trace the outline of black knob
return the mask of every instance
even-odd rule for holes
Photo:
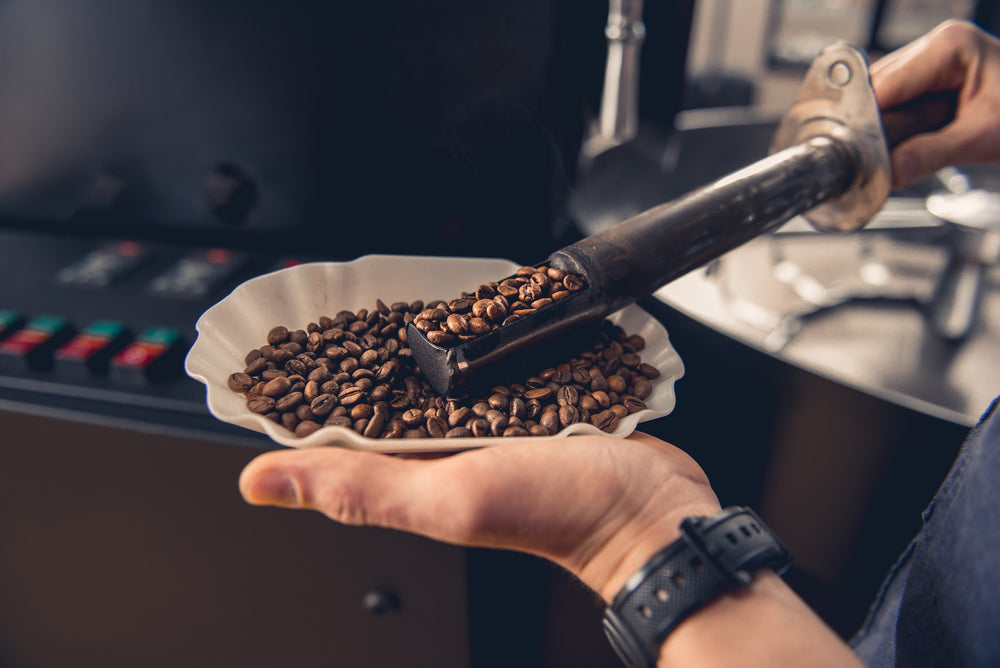
[[[229,225],[238,226],[244,224],[258,202],[258,190],[256,185],[243,170],[234,164],[227,162],[221,162],[213,167],[206,175],[204,181],[204,195],[210,211],[219,219]]]
[[[367,592],[363,598],[363,608],[370,613],[379,616],[394,612],[398,612],[401,607],[400,601],[397,595],[390,591],[382,589],[374,589]]]

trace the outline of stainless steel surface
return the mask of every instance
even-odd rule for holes
[[[805,213],[804,217],[818,229],[832,231],[852,231],[862,228],[880,208],[888,197],[891,179],[889,157],[878,106],[869,79],[866,57],[858,50],[845,44],[834,44],[825,48],[809,68],[795,101],[778,126],[771,149],[775,152],[817,136],[838,138],[855,151],[857,164],[853,182],[841,195]]]
[[[715,329],[806,370],[910,408],[954,422],[972,426],[1000,388],[1000,274],[995,267],[984,273],[977,325],[959,345],[937,335],[922,309],[947,261],[947,249],[938,245],[898,239],[887,233],[871,232],[842,237],[823,237],[816,235],[777,235],[757,240],[722,258],[712,269],[689,275],[658,291],[656,296],[682,312]],[[789,282],[790,265],[794,266],[794,280]]]
[[[957,341],[966,338],[972,329],[978,316],[984,276],[987,268],[1000,263],[1000,193],[970,187],[968,178],[953,168],[948,175],[938,177],[948,191],[930,195],[926,201],[927,210],[951,226],[951,251],[946,269],[942,273],[931,300],[929,317],[933,327],[940,336]]]

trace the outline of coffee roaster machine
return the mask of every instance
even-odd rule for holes
[[[273,442],[210,417],[201,385],[183,375],[182,364],[199,315],[245,279],[301,261],[350,259],[368,253],[487,256],[534,262],[565,242],[761,157],[776,118],[718,119],[679,109],[694,3],[614,3],[588,1],[383,3],[376,17],[370,4],[151,1],[139,3],[5,3],[0,6],[0,131],[0,286],[0,666],[268,665],[617,666],[600,630],[598,603],[566,574],[538,560],[512,553],[460,548],[384,530],[340,527],[317,515],[246,507],[235,482],[245,463]],[[687,367],[674,414],[650,424],[648,430],[690,450],[706,467],[724,503],[757,504],[804,558],[791,581],[836,626],[854,624],[957,448],[980,396],[946,404],[845,379],[785,354],[819,327],[806,359],[838,335],[833,308],[795,322],[781,348],[755,339],[747,320],[756,295],[732,295],[725,277],[758,270],[784,252],[809,279],[812,236],[796,231],[794,223],[764,251],[728,257],[642,305],[664,322]],[[907,224],[877,223],[876,241],[921,238],[936,277],[949,228],[915,207]],[[950,349],[975,346],[996,331],[996,268],[980,262],[976,323]],[[817,538],[782,508],[820,508],[836,520]],[[874,300],[853,305],[881,316],[913,304]],[[639,37],[631,12],[639,12],[646,35],[638,68]],[[942,368],[948,351],[928,344]],[[905,209],[923,195],[890,201]]]

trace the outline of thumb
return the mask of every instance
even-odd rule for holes
[[[251,461],[240,474],[239,487],[244,498],[249,504],[318,510],[338,522],[354,525],[373,524],[395,528],[405,528],[407,521],[405,499],[421,498],[411,490],[422,479],[413,468],[416,461],[340,448],[316,448],[312,449],[272,451],[264,454]]]

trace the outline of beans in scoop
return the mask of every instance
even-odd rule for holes
[[[472,292],[446,302],[437,303],[415,315],[414,326],[423,333],[431,343],[446,347],[459,344],[508,324],[537,310],[568,297],[585,287],[585,282],[579,275],[543,265],[538,267],[522,266],[515,274],[497,282],[485,283]]]

